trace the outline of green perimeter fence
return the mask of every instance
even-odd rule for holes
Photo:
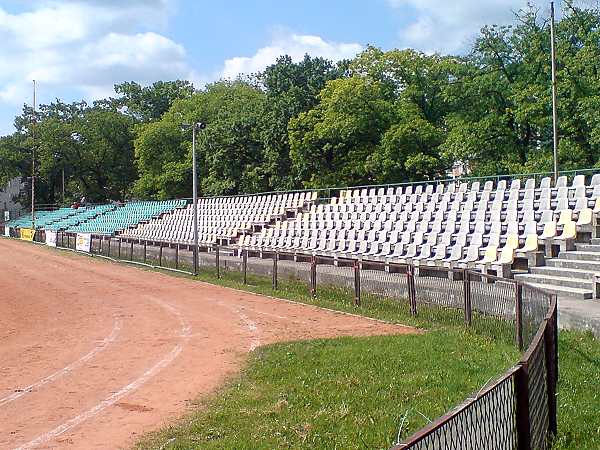
[[[337,296],[347,303],[374,309],[385,303],[404,309],[410,314],[449,324],[462,324],[469,329],[492,338],[511,340],[521,351],[521,358],[513,367],[450,411],[402,442],[398,442],[392,449],[428,449],[452,450],[464,449],[541,450],[550,448],[557,428],[557,412],[556,391],[558,376],[558,350],[557,303],[554,295],[515,280],[499,278],[468,269],[395,263],[390,261],[376,261],[211,245],[199,247],[196,256],[191,245],[92,235],[88,254],[141,265],[192,274],[196,257],[198,270],[211,273],[218,277],[234,274],[241,283],[249,284],[252,277],[268,277],[274,290],[303,290],[318,298],[320,289],[336,292]],[[56,247],[75,250],[77,246],[77,234],[57,232]],[[43,231],[37,231],[35,241],[45,243],[46,239]]]

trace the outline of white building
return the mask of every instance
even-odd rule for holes
[[[10,219],[12,219],[20,215],[22,211],[22,206],[14,201],[14,200],[19,194],[23,186],[20,178],[16,178],[11,181],[4,188],[0,190],[0,223],[5,221],[5,213],[9,211]]]

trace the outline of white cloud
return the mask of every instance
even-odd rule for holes
[[[274,62],[280,55],[288,55],[295,61],[301,60],[306,53],[313,57],[321,57],[336,61],[347,58],[352,58],[364,48],[358,43],[342,43],[326,41],[322,37],[311,35],[287,34],[281,33],[274,38],[270,44],[257,50],[255,54],[249,57],[240,56],[226,60],[220,74],[224,78],[234,78],[239,74],[249,74],[259,72]]]
[[[402,45],[430,52],[454,53],[467,50],[482,26],[489,24],[506,24],[514,21],[514,12],[527,7],[528,0],[456,0],[450,1],[428,0],[388,0],[388,4],[400,13],[404,12],[416,18],[400,31],[399,36]],[[543,14],[547,5],[539,1],[533,1],[539,5]]]
[[[187,78],[193,73],[186,61],[185,48],[155,31],[164,27],[172,9],[172,0],[129,0],[125,2],[113,0],[38,0],[31,2],[31,10],[12,15],[0,7],[0,89],[0,105],[19,105],[30,99],[25,93],[30,91],[31,80],[36,79],[51,98],[65,91],[91,99],[113,94],[112,88],[115,83],[132,80],[148,83],[161,79]]]

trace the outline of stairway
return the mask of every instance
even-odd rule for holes
[[[556,294],[560,297],[567,297],[581,299],[594,299],[594,275],[600,272],[600,239],[592,239],[590,244],[576,244],[576,250],[561,253],[555,258],[546,259],[546,266],[532,267],[529,274],[515,274],[515,278]]]

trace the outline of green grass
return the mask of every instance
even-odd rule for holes
[[[419,306],[419,313],[415,316],[410,313],[408,301],[403,298],[395,298],[363,293],[360,306],[355,306],[353,290],[330,286],[317,286],[317,297],[312,297],[309,292],[308,281],[286,278],[280,275],[278,289],[273,289],[271,277],[247,275],[247,284],[243,285],[243,276],[241,272],[221,270],[221,278],[217,279],[215,270],[211,268],[201,268],[196,279],[210,283],[265,295],[314,305],[406,325],[429,329],[434,328],[447,327],[463,329],[464,320],[462,311],[444,308]],[[515,341],[513,324],[495,319],[491,320],[474,312],[471,332],[492,338],[507,343],[511,343]]]
[[[361,307],[354,306],[352,291],[321,287],[315,299],[309,295],[306,281],[281,279],[278,290],[273,290],[269,278],[248,275],[248,285],[243,285],[241,273],[222,271],[222,279],[216,279],[214,270],[205,269],[196,278],[202,281],[428,329],[423,335],[339,339],[277,344],[259,349],[253,354],[241,375],[215,394],[199,399],[194,412],[173,426],[148,436],[138,444],[139,448],[189,449],[204,448],[240,449],[281,448],[388,448],[399,436],[401,440],[453,407],[518,360],[518,355],[512,344],[514,337],[511,325],[474,316],[473,328],[466,332],[457,313],[437,308],[421,308],[419,316],[412,316],[405,301],[364,294]],[[558,398],[559,431],[553,446],[555,450],[600,449],[600,343],[591,334],[562,331],[560,335],[560,376]]]
[[[558,433],[554,448],[568,450],[600,450],[600,342],[589,333],[561,331],[559,342],[559,372],[558,409]]]

